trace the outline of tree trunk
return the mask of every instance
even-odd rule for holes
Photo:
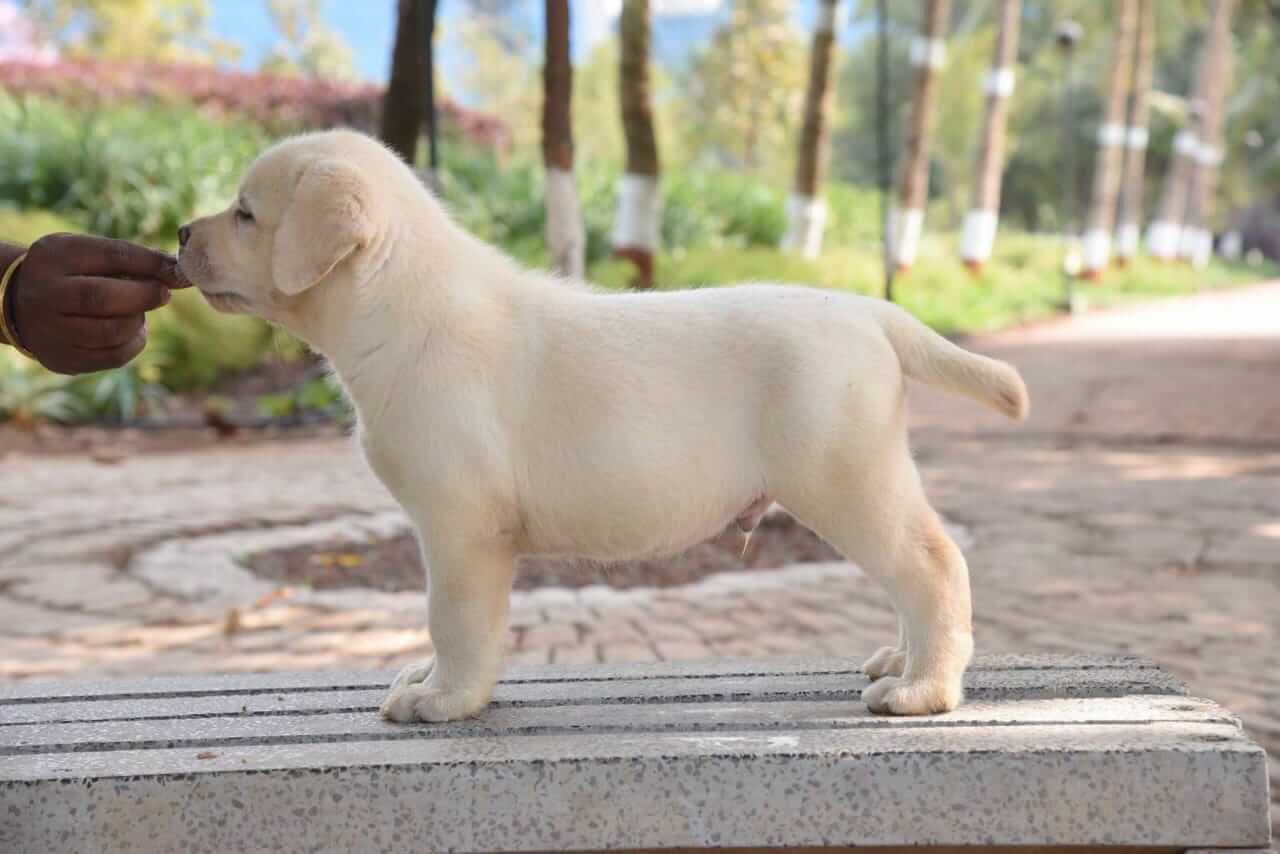
[[[438,0],[425,0],[427,25],[424,41],[424,72],[425,82],[424,105],[426,116],[428,147],[428,162],[430,185],[434,191],[438,191],[439,156],[438,151],[438,115],[435,91],[434,40],[437,18]]]
[[[899,271],[906,271],[915,261],[928,193],[929,146],[936,95],[936,74],[945,61],[945,44],[943,40],[949,15],[949,0],[924,0],[922,32],[913,42],[911,53],[912,64],[916,67],[916,80],[909,121],[904,162],[900,177],[897,208],[890,217],[894,262]]]
[[[661,204],[658,179],[659,171],[658,153],[650,99],[649,62],[650,21],[648,0],[624,0],[620,19],[620,36],[621,48],[619,93],[626,148],[626,172],[620,182],[617,211],[612,239],[615,255],[629,259],[637,267],[637,277],[632,285],[639,288],[652,288],[654,279],[654,257],[659,243]]]
[[[578,279],[584,276],[585,235],[573,173],[573,143],[571,118],[572,74],[570,39],[570,12],[568,0],[545,0],[545,58],[543,71],[544,93],[542,117],[542,145],[546,176],[546,235],[553,269],[560,274]]]
[[[1009,98],[1013,91],[1021,8],[1021,0],[1001,0],[999,23],[990,70],[985,79],[986,98],[984,119],[976,158],[972,205],[964,220],[961,242],[961,256],[966,265],[975,273],[990,257],[998,220]]]
[[[1199,140],[1190,174],[1186,211],[1177,254],[1197,267],[1207,265],[1212,252],[1212,232],[1210,225],[1213,197],[1217,187],[1218,168],[1222,158],[1222,142],[1226,94],[1229,87],[1231,66],[1231,20],[1235,0],[1212,0],[1210,31],[1206,47],[1206,75]]]
[[[1153,0],[1138,0],[1138,18],[1128,122],[1125,137],[1125,149],[1116,241],[1116,262],[1123,267],[1137,253],[1143,204],[1145,155],[1148,139],[1149,104],[1153,75],[1155,34],[1154,25]]]
[[[1126,135],[1125,126],[1126,90],[1129,82],[1137,17],[1136,0],[1116,0],[1113,6],[1115,21],[1110,59],[1103,96],[1103,117],[1097,135],[1097,144],[1091,200],[1082,247],[1082,275],[1088,279],[1098,279],[1110,261],[1111,235],[1114,227],[1117,198],[1119,194],[1122,160]]]
[[[428,77],[427,48],[428,27],[427,4],[424,0],[399,0],[397,20],[389,84],[384,98],[381,133],[382,140],[412,166],[416,157],[418,141],[423,121]]]
[[[799,252],[806,257],[816,257],[820,251],[826,216],[826,206],[819,193],[825,171],[828,152],[828,121],[831,97],[831,79],[836,11],[838,0],[822,0],[812,42],[809,73],[804,102],[801,137],[798,152],[794,189],[787,206],[788,228],[782,239],[782,248]]]
[[[1165,180],[1156,214],[1147,231],[1148,252],[1155,258],[1162,260],[1172,260],[1177,256],[1190,186],[1200,147],[1199,139],[1204,99],[1209,81],[1208,46],[1207,40],[1201,51],[1192,88],[1187,100],[1189,105],[1187,125],[1175,137],[1173,144],[1173,156]]]

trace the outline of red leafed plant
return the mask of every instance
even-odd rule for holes
[[[345,125],[374,131],[382,104],[384,88],[373,84],[344,82],[305,77],[229,70],[206,64],[137,63],[97,60],[59,60],[51,62],[0,61],[0,88],[15,94],[45,94],[67,99],[122,100],[182,99],[208,111],[244,115],[273,128],[317,128]],[[437,107],[443,126],[474,142],[501,148],[507,144],[510,133],[505,123],[496,117],[441,99]]]

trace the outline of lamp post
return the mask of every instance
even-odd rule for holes
[[[1074,104],[1073,99],[1073,61],[1076,47],[1083,35],[1083,29],[1076,21],[1065,20],[1055,29],[1055,43],[1063,58],[1063,78],[1061,100],[1062,141],[1064,153],[1062,196],[1064,227],[1063,237],[1064,245],[1062,264],[1065,285],[1064,308],[1071,313],[1081,308],[1075,290],[1075,281],[1080,271],[1081,262],[1076,232],[1076,168],[1075,147],[1072,142]]]

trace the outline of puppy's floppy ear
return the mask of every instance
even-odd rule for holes
[[[300,176],[274,238],[272,263],[274,284],[283,294],[296,295],[320,282],[341,262],[357,250],[367,245],[375,237],[375,227],[370,208],[372,197],[364,178],[356,169],[339,160],[327,159],[309,164]]]

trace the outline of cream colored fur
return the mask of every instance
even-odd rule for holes
[[[179,265],[217,308],[259,314],[299,335],[329,358],[359,411],[361,443],[371,467],[416,523],[428,571],[429,623],[436,658],[397,677],[381,711],[395,721],[443,721],[474,715],[487,704],[500,670],[514,558],[525,553],[576,555],[607,560],[675,552],[716,533],[762,500],[774,499],[888,587],[902,626],[897,646],[879,651],[865,666],[875,681],[863,694],[874,711],[918,715],[955,708],[972,649],[968,568],[927,502],[908,449],[904,397],[906,375],[959,392],[1018,419],[1026,415],[1026,390],[1012,367],[956,348],[895,306],[876,300],[801,287],[754,285],[668,293],[608,294],[525,270],[457,226],[405,165],[374,140],[352,132],[336,131],[293,138],[269,150],[247,170],[240,200],[225,212],[193,223]]]

